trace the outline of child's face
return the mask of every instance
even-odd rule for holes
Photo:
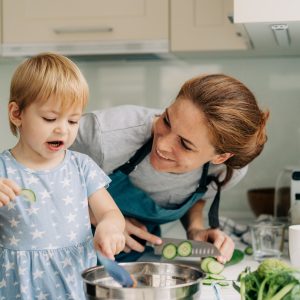
[[[51,98],[44,103],[34,102],[21,113],[21,125],[19,128],[20,136],[20,140],[25,150],[29,150],[29,152],[33,152],[31,155],[37,154],[40,158],[51,159],[60,157],[64,154],[64,150],[71,146],[76,137],[79,125],[79,121],[82,114],[82,108],[79,106],[72,106],[62,113],[60,102],[53,98]]]

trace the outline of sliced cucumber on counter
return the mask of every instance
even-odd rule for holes
[[[165,259],[170,259],[168,260],[174,259],[177,255],[177,247],[176,245],[172,243],[169,243],[167,244],[163,247],[162,254]]]
[[[226,279],[225,276],[224,276],[220,274],[214,274],[210,273],[210,275],[209,273],[207,277],[208,279],[219,280],[224,280]]]
[[[22,196],[28,201],[33,203],[36,202],[36,196],[34,192],[30,189],[22,189],[20,195]]]
[[[180,243],[177,248],[177,254],[182,257],[187,257],[191,255],[192,253],[192,246],[191,242],[187,241],[184,241]]]
[[[253,255],[253,248],[251,246],[247,246],[244,250],[244,253],[247,255]]]

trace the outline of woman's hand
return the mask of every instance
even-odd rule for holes
[[[114,260],[114,255],[116,255],[120,253],[124,248],[125,244],[125,238],[124,233],[120,231],[119,227],[113,225],[113,224],[106,222],[99,222],[99,223],[96,228],[94,238],[94,243],[95,249],[99,251],[105,256],[113,260]]]
[[[13,181],[9,179],[5,178],[0,178],[0,207],[1,207],[8,204],[11,200],[15,199],[16,196],[20,194],[21,190],[19,186]]]
[[[136,237],[152,244],[161,244],[162,242],[160,238],[148,232],[146,226],[135,219],[133,218],[125,218],[126,225],[125,226],[125,230],[124,234],[125,234],[126,245],[124,249],[124,252],[128,253],[132,250],[134,250],[138,252],[143,252],[145,248],[145,247],[132,237],[133,234]]]
[[[232,239],[227,235],[225,233],[218,229],[214,229],[208,228],[210,229],[193,229],[189,231],[188,232],[188,238],[194,240],[211,242],[212,243],[220,250],[221,254],[222,255],[217,257],[217,260],[222,263],[225,263],[231,259],[234,249],[234,243]]]

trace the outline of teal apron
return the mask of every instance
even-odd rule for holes
[[[114,171],[110,176],[112,180],[108,189],[113,198],[125,217],[131,217],[136,219],[145,225],[150,233],[157,235],[160,235],[160,230],[159,225],[177,220],[184,216],[191,207],[204,195],[207,190],[207,185],[212,181],[216,181],[218,188],[216,196],[209,210],[209,223],[210,227],[215,228],[219,227],[219,221],[218,214],[220,194],[220,185],[216,177],[208,176],[208,171],[209,163],[206,163],[203,167],[203,172],[196,191],[181,204],[174,208],[170,209],[164,208],[160,206],[148,195],[143,191],[132,184],[128,176],[140,162],[144,159],[146,155],[150,153],[152,146],[152,137],[148,142],[141,147],[129,161]],[[122,253],[115,258],[119,261],[136,261],[143,253],[132,251],[129,253]],[[141,243],[145,244],[146,241],[133,237]]]

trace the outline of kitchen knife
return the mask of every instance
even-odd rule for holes
[[[175,244],[177,247],[181,242],[185,241],[189,241],[191,243],[192,247],[192,254],[188,257],[208,257],[210,256],[215,257],[221,255],[220,251],[212,244],[207,242],[201,241],[188,240],[172,238],[161,238],[163,242],[161,245],[152,245],[154,248],[154,254],[157,255],[161,255],[163,249],[166,244],[171,243]]]

